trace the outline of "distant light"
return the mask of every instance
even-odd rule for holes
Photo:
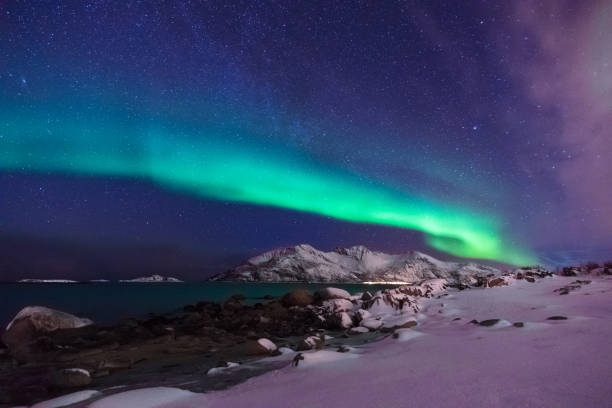
[[[471,128],[474,130],[478,130],[478,126],[476,125],[475,125]]]

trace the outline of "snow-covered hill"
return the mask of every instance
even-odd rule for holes
[[[498,275],[502,272],[492,267],[469,263],[444,262],[422,253],[414,251],[406,254],[393,255],[372,251],[362,245],[349,248],[340,248],[330,252],[320,251],[309,245],[303,244],[297,246],[273,250],[254,257],[231,271],[214,276],[211,280],[224,281],[285,282],[299,281],[314,282],[395,282],[412,283],[427,279],[443,278],[452,284],[462,283],[469,284],[474,282],[476,276]]]

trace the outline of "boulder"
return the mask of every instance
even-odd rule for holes
[[[565,320],[569,319],[565,316],[550,316],[552,317],[548,317],[547,320]]]
[[[21,348],[27,355],[28,351],[28,346],[38,338],[61,329],[74,329],[83,327],[93,324],[91,320],[75,316],[67,313],[44,307],[38,306],[29,306],[21,310],[8,325],[5,332],[2,337],[4,344],[13,352]]]
[[[345,290],[331,287],[327,287],[316,292],[316,296],[321,300],[340,299],[349,299],[351,295]]]
[[[313,295],[307,290],[301,289],[296,289],[284,295],[281,300],[281,303],[286,307],[298,306],[301,307],[307,306],[313,303],[314,299]]]
[[[20,320],[25,319],[29,320],[37,331],[44,332],[50,332],[59,329],[67,329],[78,328],[93,324],[93,323],[90,319],[82,318],[60,311],[40,306],[29,306],[22,309],[6,327],[6,331],[8,332],[14,324]]]
[[[255,341],[248,341],[246,344],[247,354],[252,355],[269,355],[277,351],[277,346],[273,342],[266,338],[261,338]]]
[[[501,319],[487,319],[489,320],[480,321],[478,324],[481,326],[489,327],[494,325],[501,321],[499,320]]]
[[[60,388],[65,388],[82,387],[90,384],[92,381],[90,373],[86,370],[81,368],[68,368],[56,372],[52,374],[51,379],[51,383],[56,386]]]

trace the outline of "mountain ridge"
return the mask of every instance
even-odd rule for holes
[[[233,269],[209,278],[214,281],[265,282],[319,282],[352,283],[375,282],[413,283],[426,279],[445,278],[452,284],[470,283],[477,277],[502,274],[500,269],[471,262],[450,262],[442,261],[421,252],[413,251],[403,254],[389,254],[371,250],[361,244],[347,248],[337,248],[328,252],[321,251],[307,244],[301,244],[291,247],[285,247],[271,250],[250,258],[243,264]]]

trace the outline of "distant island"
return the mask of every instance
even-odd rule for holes
[[[29,279],[22,279],[17,282],[20,283],[79,283],[79,282],[75,280],[63,279],[33,279],[27,278]]]
[[[124,280],[119,280],[119,282],[124,283],[174,283],[183,282],[182,280],[172,277],[167,277],[155,274],[147,277],[141,277],[132,279]]]
[[[150,276],[140,277],[132,279],[120,280],[117,282],[124,283],[179,283],[184,281],[174,277],[167,277],[155,274]],[[22,279],[16,282],[19,283],[108,283],[112,281],[105,279],[98,279],[86,281],[80,281],[65,279],[29,279]]]

